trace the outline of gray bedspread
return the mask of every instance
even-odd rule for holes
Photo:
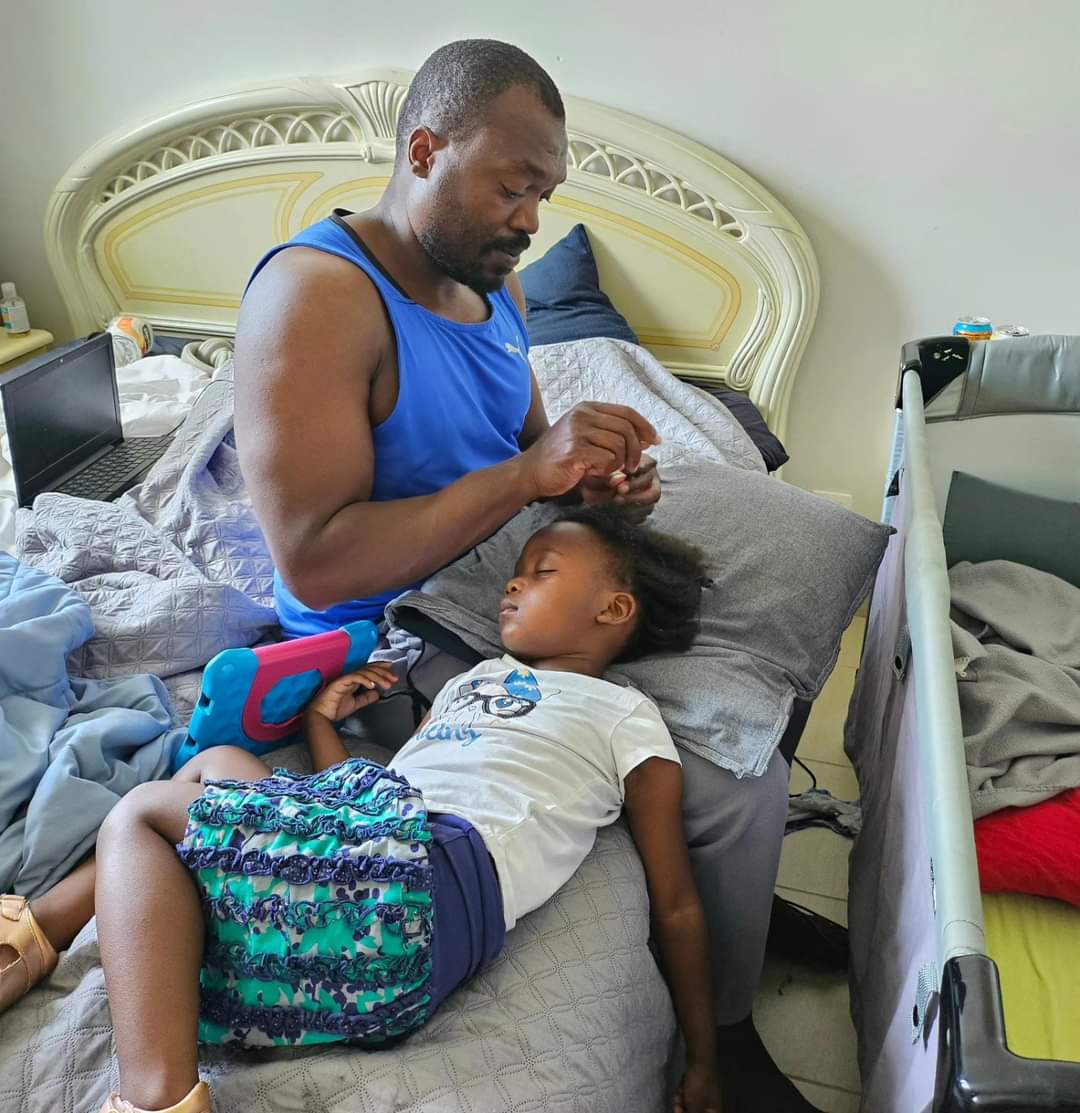
[[[1080,589],[1042,571],[1006,560],[976,563],[960,562],[950,570],[953,613],[953,642],[959,680],[958,688],[973,814],[976,819],[1006,806],[1028,806],[1080,784]]]
[[[71,657],[72,672],[93,678],[147,672],[166,678],[201,667],[221,649],[251,644],[276,623],[271,601],[273,567],[244,488],[232,439],[232,384],[228,374],[214,381],[200,394],[179,433],[146,482],[111,504],[52,494],[40,496],[31,508],[18,511],[16,553],[20,559],[49,572],[75,588],[91,607],[96,633]]]
[[[544,399],[547,413],[552,423],[577,402],[585,400],[610,401],[633,407],[649,419],[664,440],[661,445],[648,451],[661,463],[669,465],[697,457],[720,461],[732,466],[766,473],[763,457],[743,428],[719,400],[677,379],[642,347],[620,341],[598,340],[544,346],[531,350],[530,360]]]
[[[451,997],[426,1029],[395,1049],[371,1054],[345,1048],[206,1060],[203,1069],[217,1092],[219,1113],[295,1110],[305,1113],[355,1113],[529,1110],[533,1113],[653,1113],[664,1105],[675,1024],[666,988],[647,947],[648,905],[642,870],[626,830],[620,825],[600,832],[596,846],[577,874],[550,902],[518,923],[493,967]],[[232,382],[227,370],[199,398],[173,446],[144,484],[112,506],[47,495],[18,515],[19,558],[52,573],[75,589],[92,608],[97,633],[71,658],[72,672],[99,677],[151,672],[163,677],[183,718],[197,695],[199,669],[221,648],[255,642],[271,627],[271,563],[246,495],[232,444]],[[109,1017],[93,922],[64,956],[52,978],[0,1018],[0,1109],[39,1113],[94,1113],[117,1080]],[[585,398],[614,399],[636,406],[660,428],[669,460],[709,452],[736,466],[764,470],[759,453],[722,404],[674,380],[644,351],[607,340],[536,349],[532,360],[552,418]],[[296,755],[285,751],[276,760],[295,767]]]
[[[672,1047],[673,1017],[667,991],[647,949],[648,913],[642,870],[627,833],[621,826],[600,832],[597,845],[577,874],[547,905],[523,919],[509,936],[507,947],[491,968],[450,997],[425,1029],[392,1051],[366,1052],[342,1047],[228,1058],[218,1053],[202,1062],[202,1072],[216,1093],[218,1113],[359,1113],[541,1110],[553,1113],[619,1113],[660,1110],[664,1098],[666,1065]],[[93,922],[64,956],[49,982],[0,1019],[0,1110],[23,1113],[95,1113],[117,1081],[108,1008]]]

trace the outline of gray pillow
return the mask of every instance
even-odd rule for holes
[[[989,482],[962,472],[953,472],[943,525],[943,533],[948,567],[963,561],[978,563],[991,560],[1008,560],[1052,574],[1080,588],[1080,501],[1055,499],[1023,492]]]
[[[608,679],[634,685],[654,699],[677,742],[739,775],[763,773],[785,729],[795,697],[811,699],[818,694],[835,665],[843,633],[871,585],[892,530],[764,474],[697,460],[660,468],[664,494],[649,524],[699,545],[707,553],[713,584],[704,595],[699,635],[688,654],[656,656],[612,667]],[[428,581],[420,592],[410,592],[391,603],[388,618],[412,607],[435,619],[485,656],[499,653],[496,607],[526,538],[559,513],[545,506],[527,508],[489,539]]]

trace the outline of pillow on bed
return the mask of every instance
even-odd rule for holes
[[[872,582],[892,530],[759,472],[697,460],[661,468],[663,495],[649,522],[656,528],[684,538],[706,550],[713,586],[705,592],[698,637],[689,653],[653,657],[613,667],[610,674],[643,690],[656,701],[673,735],[683,745],[740,774],[762,774],[789,721],[794,699],[816,697],[835,665],[843,633]],[[421,592],[409,592],[391,604],[387,614],[396,623],[406,607],[426,613],[487,657],[500,653],[496,614],[503,587],[527,537],[559,512],[550,506],[533,506],[520,513],[492,537],[429,580]]]
[[[566,236],[551,247],[540,259],[524,268],[519,275],[526,298],[528,340],[533,346],[600,337],[639,343],[636,334],[600,288],[598,271],[586,229],[579,223]]]
[[[1065,901],[1080,907],[1080,787],[1028,807],[1008,807],[975,821],[975,837],[981,888],[983,892],[1016,892]]]
[[[943,525],[943,534],[948,567],[965,560],[974,563],[992,560],[1008,560],[1052,574],[1080,588],[1080,501],[1056,499],[1024,492],[998,485],[962,472],[953,472]]]

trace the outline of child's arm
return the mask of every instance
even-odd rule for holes
[[[397,682],[396,674],[389,662],[370,662],[354,672],[342,676],[326,685],[304,709],[304,733],[311,757],[314,772],[319,772],[349,758],[349,753],[332,724],[379,700],[381,692],[393,687]]]
[[[650,905],[651,926],[687,1049],[687,1068],[674,1108],[687,1113],[721,1113],[721,1100],[716,1056],[714,1012],[708,938],[702,906],[692,875],[682,820],[682,769],[676,762],[650,757],[625,777],[625,809],[632,834],[645,869]]]

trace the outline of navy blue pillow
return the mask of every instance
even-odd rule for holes
[[[530,344],[538,345],[600,337],[616,339],[636,344],[638,339],[626,320],[617,311],[599,286],[598,270],[585,227],[579,223],[538,260],[524,268],[519,275],[527,302],[527,326]]]

